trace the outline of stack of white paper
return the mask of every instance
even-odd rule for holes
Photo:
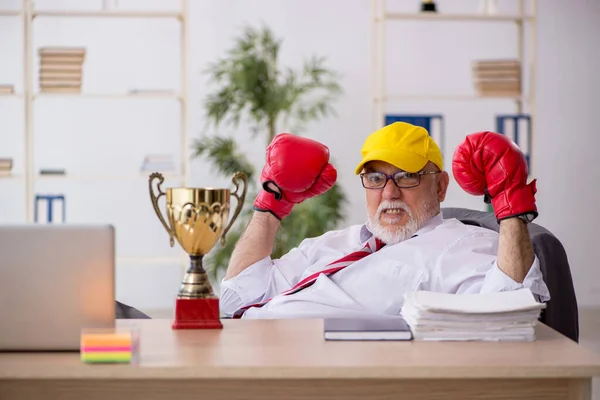
[[[536,339],[534,328],[545,304],[537,302],[529,288],[520,290],[485,294],[452,294],[422,291],[411,292],[406,294],[401,313],[411,329],[416,340],[453,340],[457,341],[478,340],[491,341],[510,340],[528,341]]]

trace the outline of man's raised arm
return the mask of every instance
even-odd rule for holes
[[[255,212],[245,230],[238,241],[232,253],[228,267],[226,272],[225,279],[230,279],[236,276],[251,265],[268,256],[272,253],[276,236],[280,223],[278,219],[269,213]]]
[[[500,221],[500,232],[498,250],[498,266],[504,273],[518,283],[522,283],[527,275],[534,261],[534,253],[527,226],[525,222],[517,218],[512,218]]]
[[[498,266],[505,274],[517,283],[522,283],[529,272],[535,258],[527,226],[538,214],[535,202],[536,181],[527,184],[528,170],[525,157],[516,144],[502,134],[491,132],[479,132],[467,136],[454,152],[452,168],[455,178],[460,186],[467,192],[474,195],[484,195],[487,202],[491,202],[497,219],[499,223]]]
[[[225,279],[230,279],[236,276],[253,264],[271,254],[274,246],[276,234],[281,220],[289,215],[294,205],[302,202],[307,199],[324,193],[333,186],[337,178],[337,173],[335,169],[329,162],[330,155],[329,150],[326,146],[314,140],[287,133],[276,135],[266,151],[266,162],[260,178],[262,188],[254,202],[255,212],[242,236],[235,247],[227,270]]]

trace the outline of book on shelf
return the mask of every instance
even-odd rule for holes
[[[54,81],[41,81],[39,86],[41,92],[68,92],[77,93],[81,92],[82,85],[81,82]]]
[[[66,171],[65,169],[61,169],[53,168],[55,169],[49,168],[43,168],[45,169],[40,169],[39,174],[47,176],[47,175],[60,176],[66,175]]]
[[[481,79],[520,79],[521,75],[520,70],[516,70],[490,69],[485,70],[474,69],[473,74],[474,78]]]
[[[40,57],[39,82],[39,87],[42,92],[80,92],[82,84],[82,71],[86,53],[85,48],[79,47],[43,47],[38,50]]]
[[[483,87],[485,88],[477,87],[476,92],[479,96],[486,97],[517,97],[522,95],[520,88],[503,87],[493,88],[489,88]]]
[[[55,47],[43,47],[38,50],[39,57],[42,63],[50,64],[55,63],[78,64],[82,64],[84,61],[86,56],[86,52],[85,48]]]
[[[58,56],[57,56],[49,56],[40,58],[40,65],[64,64],[69,65],[82,65],[84,61],[83,57]]]
[[[49,94],[47,93],[62,94],[78,94],[82,93],[81,86],[42,86],[44,87],[40,87],[40,93],[44,93]]]
[[[480,95],[491,95],[500,96],[504,95],[509,96],[519,96],[521,93],[521,81],[510,81],[506,80],[504,81],[479,81],[475,83],[475,87],[477,91]]]
[[[477,90],[477,95],[481,97],[501,97],[514,98],[522,96],[520,91],[511,91],[489,90],[479,90],[478,92]]]
[[[473,81],[476,84],[520,84],[521,80],[519,76],[511,77],[490,77],[474,76]]]
[[[0,176],[11,176],[13,164],[13,162],[12,158],[0,158]]]
[[[14,89],[14,85],[10,84],[0,84],[0,95],[3,94],[14,94],[15,90]]]
[[[83,68],[81,64],[41,64],[39,70],[40,74],[44,73],[48,73],[81,74]]]
[[[473,68],[472,72],[474,76],[478,76],[499,77],[501,76],[506,77],[520,77],[521,73],[520,67],[512,67],[508,68],[500,67],[493,67],[481,67]]]
[[[472,69],[473,75],[478,77],[497,78],[503,77],[504,78],[519,78],[521,75],[521,66],[519,60],[514,60],[514,62],[502,61],[498,62],[493,60],[491,61],[480,61],[472,63]]]
[[[176,168],[174,160],[172,155],[164,154],[157,154],[153,155],[148,155],[144,157],[141,168],[141,172],[175,172]]]
[[[498,81],[487,81],[485,82],[476,82],[476,86],[478,90],[487,90],[516,91],[520,91],[521,87],[521,82],[517,81],[504,81],[506,82]]]
[[[46,88],[72,88],[74,87],[81,88],[81,82],[77,81],[63,80],[49,80],[51,81],[45,80],[40,80],[40,86]]]
[[[0,169],[12,169],[13,165],[13,159],[11,158],[0,158]]]
[[[520,61],[517,59],[486,59],[482,60],[476,60],[472,61],[472,66],[479,68],[520,68]]]
[[[44,224],[61,223],[65,222],[66,199],[64,195],[60,194],[42,195],[44,194],[36,194],[34,208],[35,206],[34,222],[40,224]]]
[[[70,65],[77,64],[81,65],[85,60],[86,55],[85,50],[78,52],[73,52],[67,50],[63,51],[56,49],[50,51],[46,48],[42,48],[39,52],[40,58],[40,62],[42,65],[47,64],[65,64]]]
[[[140,89],[136,88],[134,89],[130,89],[128,93],[134,95],[173,95],[173,97],[176,93],[174,90],[170,89]]]
[[[46,46],[38,49],[38,53],[40,56],[45,55],[71,55],[76,56],[85,55],[86,51],[86,47],[68,46]]]
[[[82,71],[74,71],[56,70],[54,71],[40,71],[39,76],[40,81],[58,81],[62,80],[71,81],[76,81],[80,82],[82,78]]]
[[[498,60],[479,60],[473,62],[473,82],[477,93],[481,96],[490,96],[501,97],[510,96],[512,97],[521,95],[521,66],[519,60],[513,59],[502,59]]]
[[[73,94],[77,94],[81,93],[81,87],[75,86],[71,87],[40,87],[40,93],[56,93]]]

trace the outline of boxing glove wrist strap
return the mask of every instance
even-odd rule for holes
[[[274,216],[276,218],[280,221],[282,221],[282,218],[281,218],[272,211],[273,210],[268,209],[264,209],[260,208],[255,205],[254,204],[253,208],[255,211],[262,212],[267,212]]]
[[[262,189],[268,193],[273,194],[274,198],[278,201],[281,200],[282,196],[282,191],[280,187],[272,180],[269,180],[262,183]],[[278,191],[272,189],[269,185],[270,184],[271,184],[276,187]]]
[[[253,210],[261,212],[268,212],[278,219],[280,221],[290,213],[293,206],[294,205],[284,199],[280,187],[273,181],[265,181],[262,185],[263,190],[261,190],[254,203]],[[268,185],[271,184],[279,190],[277,191]]]

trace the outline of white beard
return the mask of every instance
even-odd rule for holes
[[[414,216],[409,207],[403,201],[386,201],[381,203],[373,217],[369,215],[367,225],[368,229],[378,238],[388,245],[397,244],[412,237],[435,213],[433,201],[426,201],[421,203],[417,211],[418,215]],[[383,209],[396,208],[401,209],[405,212],[409,219],[407,223],[401,226],[384,226],[380,224],[380,217]]]

